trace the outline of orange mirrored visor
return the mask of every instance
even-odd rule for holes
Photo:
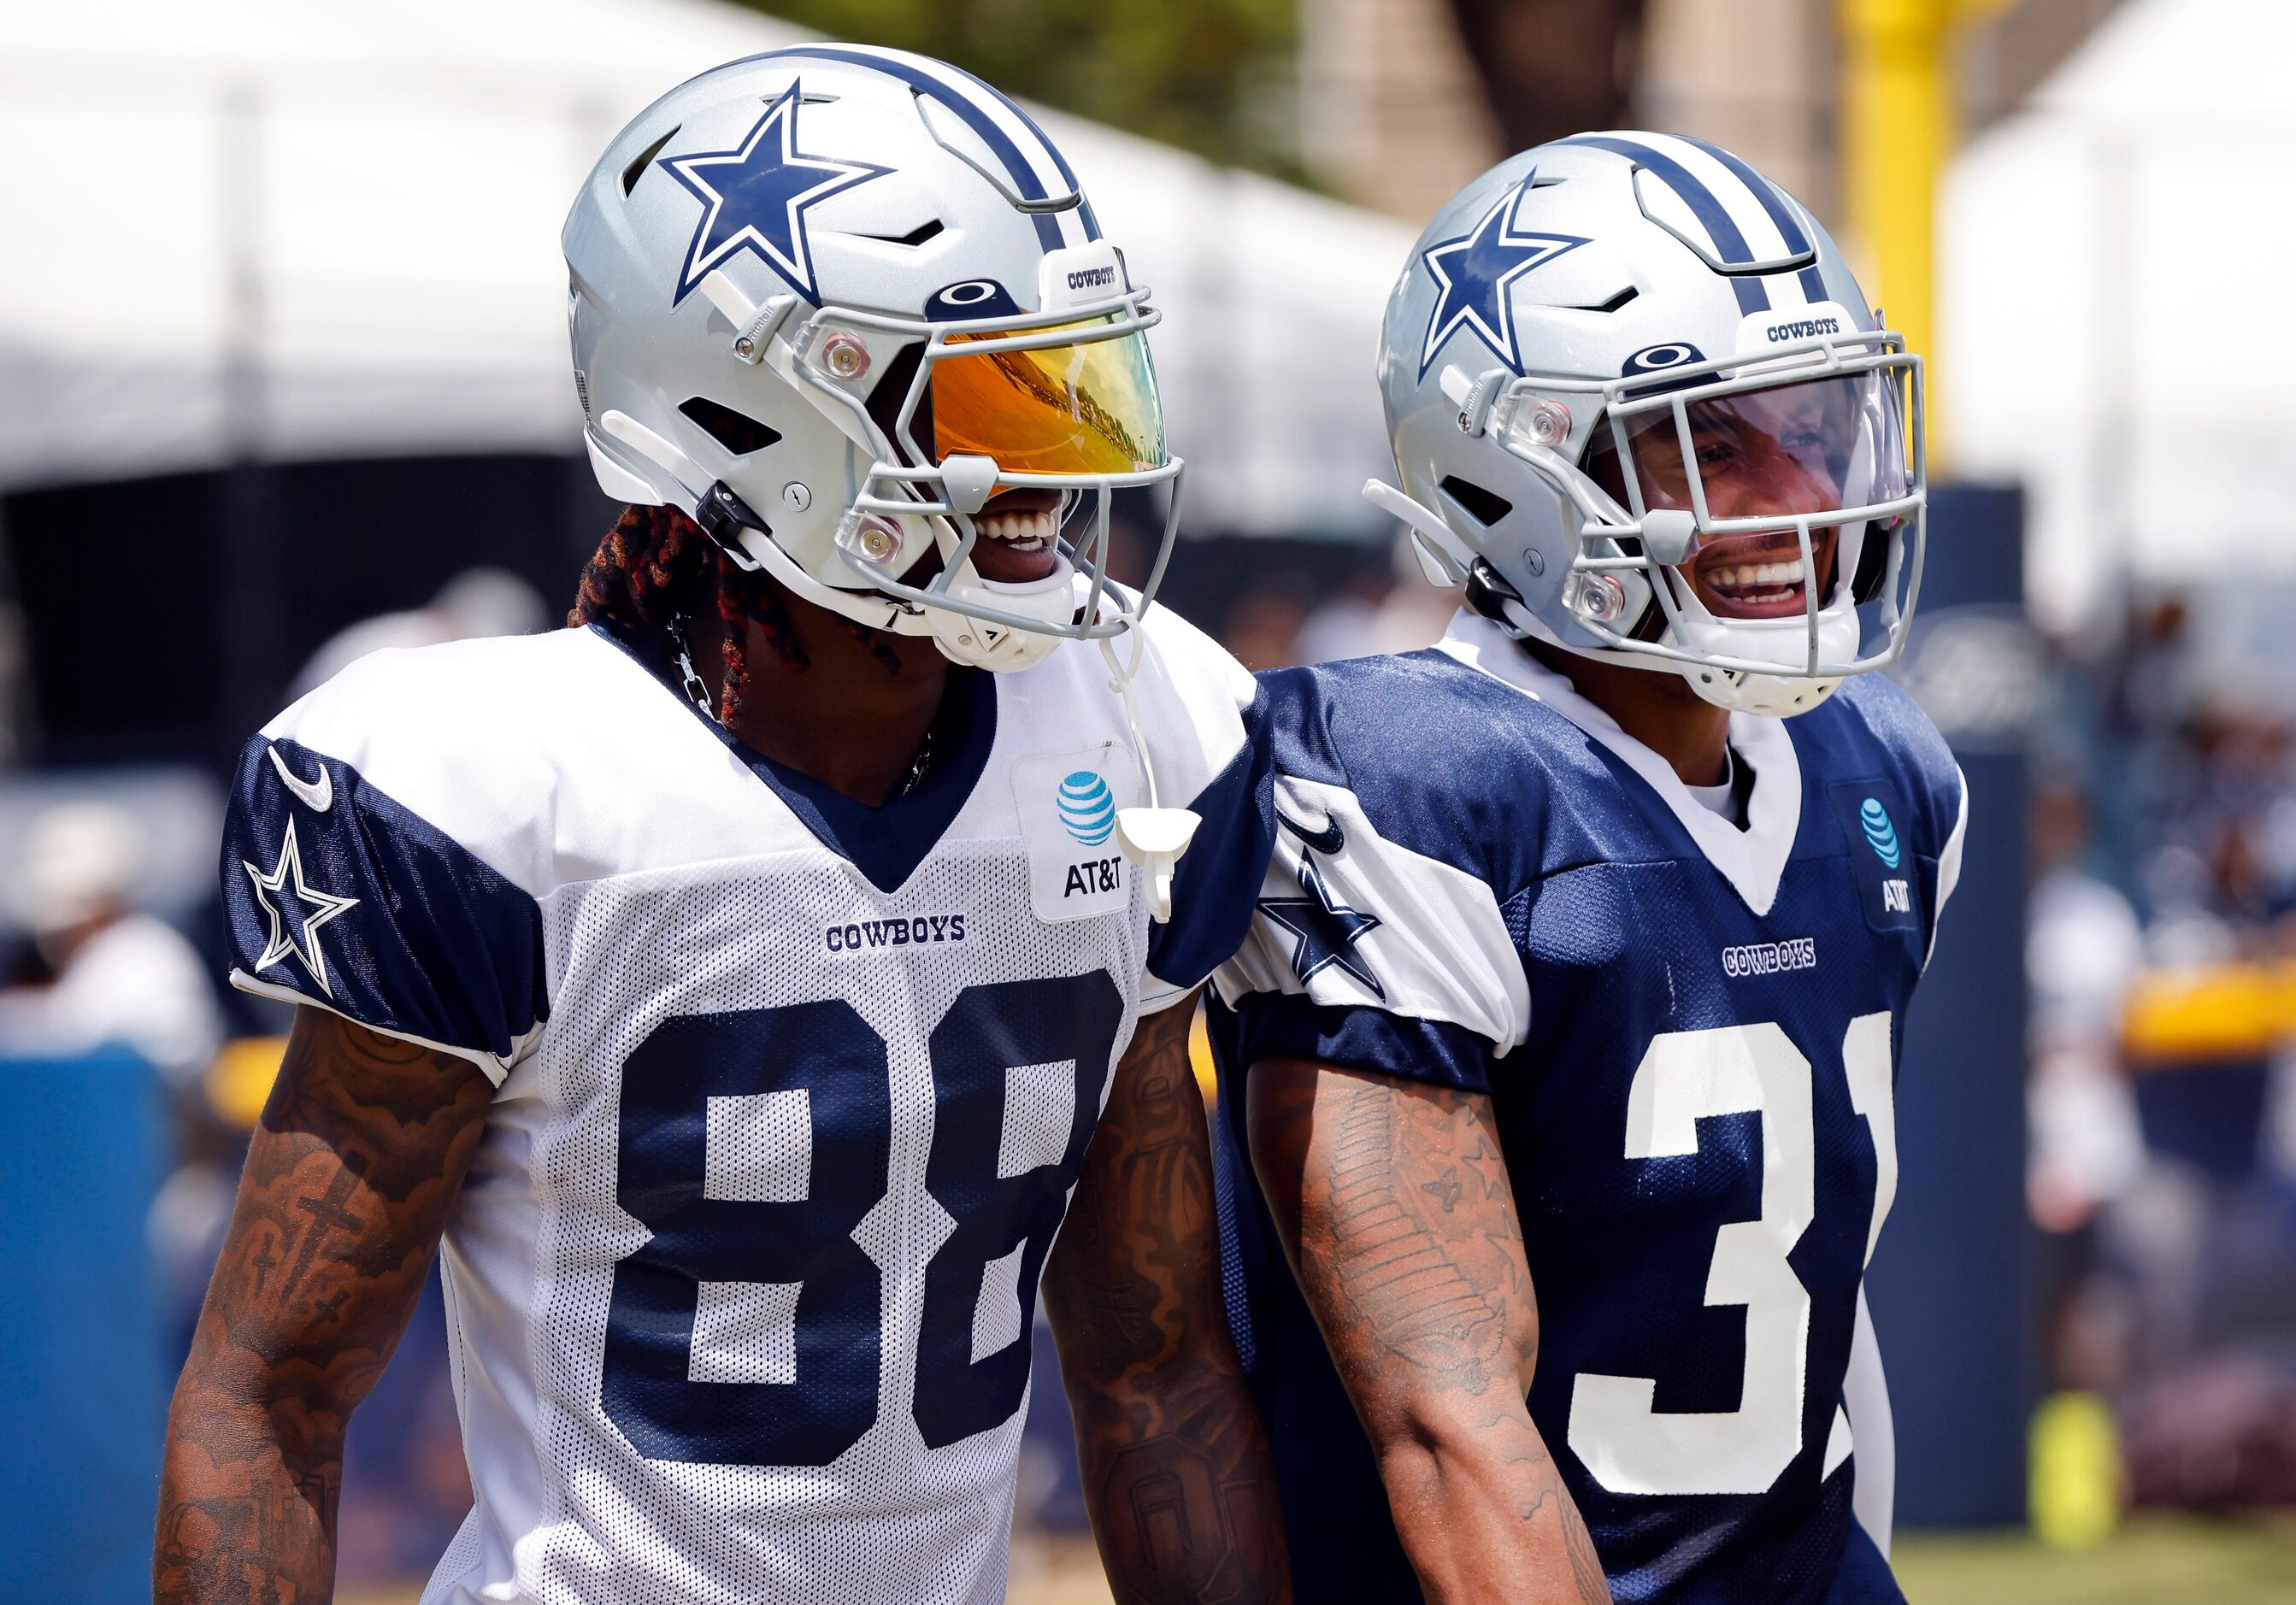
[[[1128,473],[1160,467],[1168,461],[1158,391],[1144,337],[1138,332],[1025,349],[938,356],[929,381],[935,463],[957,454],[991,457],[1004,472],[1058,475]],[[1037,332],[1104,330],[1114,318],[1100,317]],[[949,346],[1007,338],[995,332],[950,334]]]

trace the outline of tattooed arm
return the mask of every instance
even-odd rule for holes
[[[346,1424],[394,1352],[427,1275],[447,1209],[477,1146],[493,1088],[468,1061],[373,1033],[317,1008],[298,1009],[284,1063],[250,1144],[231,1224],[169,1413],[153,1568],[157,1605],[251,1601],[307,1605],[332,1595],[334,1532]]]
[[[1375,1450],[1399,1536],[1429,1601],[1603,1601],[1611,1599],[1590,1536],[1526,1407],[1538,1339],[1536,1305],[1512,1191],[1485,1096],[1294,1060],[1255,1062],[1248,1079],[1248,1126],[1256,1168],[1293,1266]]]
[[[1193,997],[1142,1021],[1122,1060],[1044,1282],[1076,1429],[1088,1506],[1106,1569],[1119,1601],[1289,1601],[1289,1568],[1270,1452],[1224,1323],[1206,1115],[1187,1052]]]

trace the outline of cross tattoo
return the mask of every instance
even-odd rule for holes
[[[258,1246],[250,1261],[255,1269],[255,1290],[258,1295],[262,1293],[270,1271],[278,1268],[281,1262],[272,1252],[272,1237],[268,1233]]]
[[[292,1267],[281,1290],[282,1298],[291,1296],[308,1271],[328,1226],[352,1232],[364,1227],[365,1220],[343,1207],[358,1180],[348,1171],[339,1172],[322,1198],[305,1196],[296,1200],[294,1207],[313,1216],[313,1227],[300,1242]]]

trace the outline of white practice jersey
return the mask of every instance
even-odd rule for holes
[[[443,1257],[450,1350],[476,1508],[434,1576],[424,1603],[1001,1601],[1038,1277],[1136,1017],[1175,1001],[1230,953],[1247,928],[1272,829],[1250,676],[1173,613],[1154,610],[1136,696],[1161,798],[1205,815],[1176,883],[1174,920],[1154,925],[1112,831],[1115,809],[1148,800],[1134,742],[1098,651],[1070,643],[1024,673],[952,670],[924,777],[907,795],[872,810],[748,750],[685,702],[656,648],[594,627],[375,655],[294,705],[250,743],[239,769],[223,864],[240,984],[462,1055],[499,1084],[483,1144],[447,1225]]]

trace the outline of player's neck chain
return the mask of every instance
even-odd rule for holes
[[[922,782],[931,762],[933,745],[933,733],[929,727],[921,740],[915,754],[902,781],[893,794],[895,798],[905,797],[915,790]]]
[[[717,708],[693,661],[688,646],[687,617],[681,612],[674,616],[668,631],[685,692],[701,715],[714,723],[719,722]],[[932,729],[927,729],[892,798],[906,797],[920,785],[931,764],[934,743]]]
[[[681,611],[674,614],[667,631],[682,681],[683,690],[695,708],[713,723],[718,722],[718,709],[693,661],[688,646],[688,617]]]

